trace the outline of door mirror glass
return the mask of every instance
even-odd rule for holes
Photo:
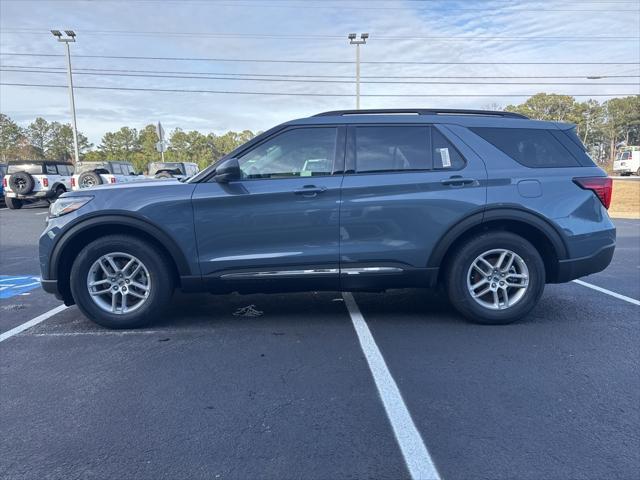
[[[214,180],[219,183],[227,183],[234,180],[239,180],[241,177],[241,172],[239,164],[238,159],[234,158],[230,158],[221,163],[216,169]]]

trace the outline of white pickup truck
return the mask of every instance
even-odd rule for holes
[[[133,165],[129,162],[117,161],[105,161],[103,162],[80,162],[76,165],[76,169],[71,181],[71,187],[74,191],[77,190],[88,188],[102,184],[107,184],[126,183],[136,181],[144,180],[144,177],[135,173]]]

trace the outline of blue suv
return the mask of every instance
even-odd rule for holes
[[[149,323],[167,306],[175,287],[187,292],[239,293],[334,290],[339,291],[381,291],[394,288],[444,286],[454,307],[471,321],[501,325],[522,318],[537,304],[546,283],[560,283],[605,269],[610,262],[615,248],[615,229],[607,214],[612,190],[611,179],[591,161],[571,124],[531,120],[511,112],[418,109],[395,110],[334,111],[285,123],[259,135],[186,182],[174,181],[100,186],[90,190],[66,193],[51,206],[47,227],[39,240],[43,288],[70,305],[76,303],[87,317],[104,326],[114,328],[136,327]]]

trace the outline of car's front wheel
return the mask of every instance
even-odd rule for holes
[[[507,324],[522,318],[534,308],[543,292],[545,283],[545,269],[543,261],[536,248],[527,240],[510,232],[492,231],[471,238],[458,248],[450,262],[447,273],[447,287],[449,298],[453,306],[466,317],[474,322],[486,324]]]
[[[72,265],[70,283],[73,297],[83,314],[100,325],[109,328],[134,328],[147,325],[159,315],[169,302],[174,286],[171,270],[164,255],[152,245],[134,236],[122,235],[113,235],[101,238],[90,243],[81,251]]]

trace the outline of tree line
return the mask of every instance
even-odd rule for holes
[[[521,104],[505,106],[491,105],[492,109],[505,110],[524,114],[533,119],[567,122],[576,124],[578,134],[594,159],[604,165],[613,161],[618,145],[640,145],[640,96],[616,98],[601,102],[592,99],[584,102],[578,102],[573,96],[541,93],[531,97]],[[26,127],[21,127],[6,115],[0,113],[0,157],[1,161],[38,159],[69,160],[73,158],[73,135],[70,124],[48,121],[39,117]],[[161,160],[156,148],[158,138],[155,126],[151,124],[139,129],[124,126],[117,131],[105,133],[99,145],[93,146],[82,132],[77,132],[81,160],[89,161],[112,160],[131,161],[137,171],[144,171],[149,162]],[[255,136],[254,132],[247,130],[240,132],[230,131],[219,136],[213,133],[204,134],[198,131],[187,131],[177,128],[170,133],[168,149],[165,153],[165,161],[181,161],[194,162],[203,168]]]
[[[51,122],[39,117],[26,127],[21,127],[6,115],[0,113],[0,158],[2,162],[13,160],[44,160],[71,161],[74,157],[73,134],[71,125]],[[149,162],[161,160],[161,154],[155,149],[159,139],[154,125],[149,124],[140,130],[125,126],[116,131],[105,133],[97,147],[90,143],[82,132],[78,130],[78,143],[81,161],[98,161],[111,160],[130,161],[134,166],[135,170],[141,172],[145,171]],[[197,131],[187,131],[177,128],[169,134],[168,148],[164,155],[165,161],[195,162],[203,168],[254,137],[255,133],[249,130],[238,132],[230,131],[220,135],[212,133],[204,134]]]

